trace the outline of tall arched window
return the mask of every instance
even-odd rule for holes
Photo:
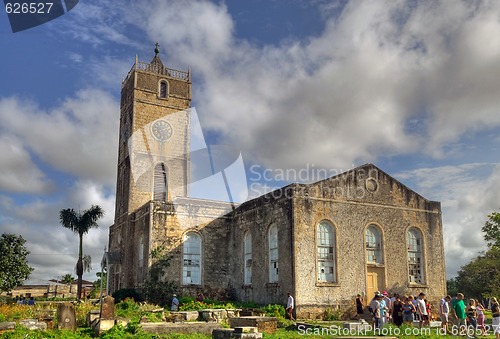
[[[201,285],[201,238],[198,234],[193,232],[189,232],[184,235],[183,248],[183,284],[187,285],[192,284]]]
[[[335,265],[335,232],[333,226],[327,221],[322,221],[318,224],[317,231],[317,270],[318,274],[317,279],[320,282],[336,282]]]
[[[381,237],[381,233],[378,227],[372,224],[367,227],[365,232],[366,248],[366,256],[368,264],[382,264],[383,262],[382,242]]]
[[[408,256],[408,262],[409,282],[412,283],[423,284],[425,281],[424,277],[423,264],[423,250],[422,235],[420,231],[415,228],[411,228],[407,234]]]
[[[167,168],[164,163],[160,163],[155,166],[154,171],[154,177],[153,196],[153,200],[162,201],[167,201]]]
[[[269,282],[274,283],[278,282],[278,275],[279,271],[278,262],[279,257],[278,248],[278,231],[276,225],[272,225],[269,229],[268,233],[269,251]]]
[[[245,233],[244,242],[244,285],[248,285],[252,284],[252,237],[250,232],[249,231]]]
[[[162,98],[167,98],[168,96],[168,85],[167,81],[163,80],[162,80],[159,85],[159,97]]]
[[[144,259],[144,242],[142,234],[139,240],[138,253],[138,265],[141,269],[143,267]]]

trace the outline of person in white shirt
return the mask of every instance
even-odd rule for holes
[[[171,311],[175,311],[174,312],[178,311],[179,304],[179,300],[177,298],[176,294],[173,294],[173,297],[171,305]]]
[[[448,330],[449,316],[449,302],[451,301],[451,297],[452,296],[448,295],[447,296],[440,300],[439,309],[439,314],[442,322],[441,324],[441,328],[446,330],[447,332]]]
[[[420,317],[420,321],[419,325],[420,329],[424,324],[428,324],[429,323],[429,319],[426,307],[425,300],[424,302],[425,295],[422,291],[418,296],[417,301],[417,313],[418,313]]]
[[[294,321],[295,320],[293,316],[294,303],[294,299],[291,295],[290,293],[287,293],[288,296],[286,308],[286,311],[290,320]]]

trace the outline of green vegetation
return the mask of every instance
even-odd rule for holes
[[[178,288],[174,282],[169,281],[165,281],[164,277],[166,268],[170,266],[171,257],[167,253],[163,246],[159,246],[151,251],[150,255],[153,262],[150,268],[149,273],[144,285],[144,291],[145,299],[151,302],[157,303],[162,306],[170,305],[172,299],[172,295],[177,292]]]
[[[115,291],[112,295],[112,296],[115,300],[116,305],[117,304],[125,300],[126,299],[130,298],[138,302],[139,302],[143,301],[142,297],[138,291],[134,289],[122,289]]]
[[[484,239],[487,243],[489,249],[478,256],[465,265],[461,267],[456,277],[447,281],[448,293],[453,295],[459,292],[463,293],[468,297],[476,298],[482,301],[493,296],[500,296],[500,213],[494,212],[488,216],[488,219],[482,229]]]
[[[13,234],[4,234],[0,238],[0,291],[8,292],[18,285],[21,285],[24,280],[28,279],[29,275],[34,269],[28,266],[27,260],[26,258],[29,253],[24,246],[26,240],[21,236],[17,236]]]

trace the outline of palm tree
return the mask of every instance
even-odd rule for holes
[[[65,284],[70,284],[74,281],[74,277],[70,274],[65,274],[67,275],[62,276],[61,282]]]
[[[71,230],[79,235],[79,255],[76,267],[76,273],[78,278],[77,291],[77,299],[80,301],[82,289],[82,278],[84,269],[83,256],[83,235],[89,232],[90,228],[98,228],[97,220],[104,216],[104,212],[100,206],[92,205],[89,209],[82,212],[71,209],[64,209],[60,211],[60,222],[62,226]]]

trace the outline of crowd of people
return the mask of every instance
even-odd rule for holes
[[[17,305],[29,305],[31,306],[35,304],[34,298],[33,297],[27,298],[23,296],[16,296],[15,300]]]
[[[479,331],[482,335],[486,335],[488,327],[485,324],[485,310],[488,309],[477,300],[471,298],[466,304],[463,293],[458,293],[452,298],[449,294],[440,300],[437,312],[433,311],[431,304],[426,298],[426,294],[422,292],[417,296],[410,295],[402,297],[396,293],[391,297],[386,291],[381,293],[377,291],[372,299],[367,306],[368,310],[372,316],[373,322],[373,327],[379,329],[389,322],[397,326],[404,324],[413,325],[414,321],[419,321],[419,327],[429,326],[431,320],[440,320],[442,329],[447,332],[450,332],[450,327],[455,325],[457,329],[464,328],[472,328]],[[492,323],[489,329],[496,334],[496,339],[500,339],[500,307],[497,299],[493,297],[490,301],[490,307],[492,314]],[[356,305],[358,320],[364,313],[365,306],[362,297],[359,293],[356,298]],[[438,314],[440,319],[434,319],[433,314]]]

